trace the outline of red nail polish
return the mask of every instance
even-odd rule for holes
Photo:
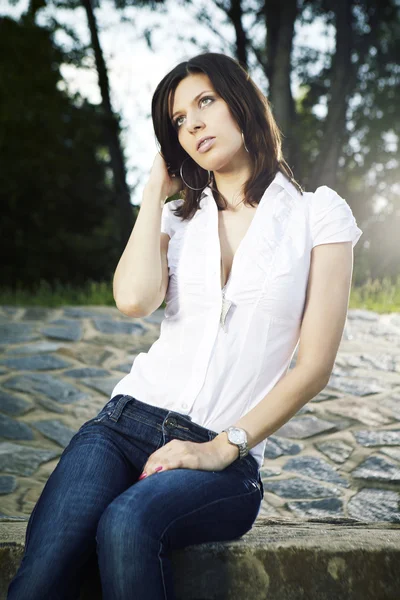
[[[142,474],[139,478],[139,480],[144,479],[146,476],[147,478],[147,473],[142,473]]]
[[[160,466],[156,468],[155,471],[156,472],[161,471],[163,468],[163,466]]]

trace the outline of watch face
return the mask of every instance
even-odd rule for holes
[[[246,435],[244,431],[242,429],[238,428],[234,428],[230,430],[229,434],[229,438],[233,443],[240,444],[245,442],[246,440]]]

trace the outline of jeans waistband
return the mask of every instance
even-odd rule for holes
[[[112,409],[109,413],[109,420],[117,422],[124,410],[127,417],[134,416],[140,413],[148,419],[153,418],[157,422],[163,423],[167,417],[173,418],[176,423],[203,437],[205,441],[210,441],[220,434],[212,429],[208,429],[194,422],[190,416],[174,411],[151,405],[136,398],[129,395],[120,394],[113,397],[108,403],[107,407]],[[249,453],[243,460],[251,463],[258,468],[258,464],[253,455]]]
[[[190,416],[174,411],[151,405],[136,398],[129,395],[122,394],[112,397],[107,406],[112,407],[110,415],[110,420],[117,422],[125,408],[127,416],[141,413],[147,416],[147,418],[152,417],[157,421],[163,422],[166,417],[173,417],[176,422],[181,425],[204,436],[204,440],[212,439],[218,435],[218,432],[204,427],[194,422]]]

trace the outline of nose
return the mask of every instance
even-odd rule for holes
[[[204,127],[204,124],[195,116],[191,119],[186,118],[186,122],[187,130],[191,133],[195,132]]]

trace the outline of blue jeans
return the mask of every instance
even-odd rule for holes
[[[218,433],[196,424],[186,415],[153,406],[125,394],[112,397],[96,417],[84,423],[64,450],[56,467],[48,479],[28,521],[23,559],[8,589],[7,600],[78,600],[88,560],[97,557],[103,600],[129,600],[134,597],[143,600],[171,600],[175,598],[169,551],[196,544],[238,539],[251,529],[258,514],[264,493],[257,461],[250,453],[242,460],[237,459],[221,472],[189,469],[174,469],[158,472],[138,481],[148,456],[173,439],[202,443],[212,440]]]

